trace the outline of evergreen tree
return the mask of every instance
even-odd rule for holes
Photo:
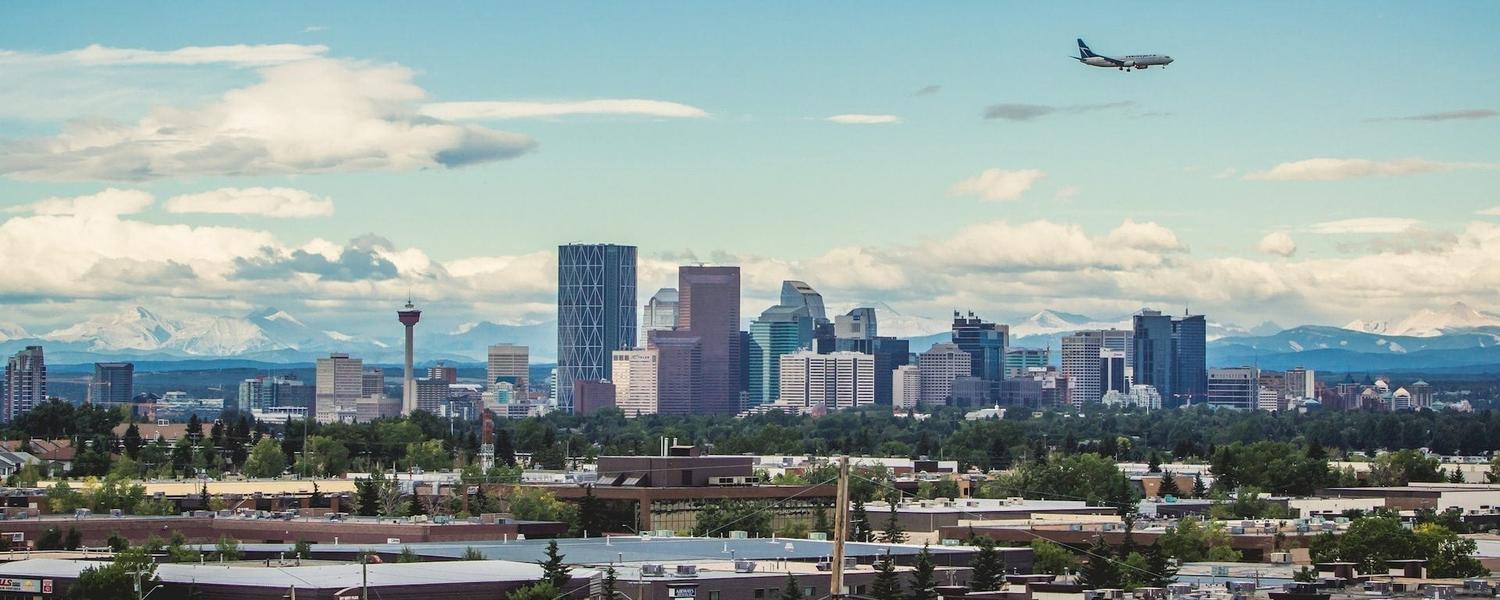
[[[882,542],[887,543],[905,543],[907,537],[899,522],[898,503],[899,505],[899,496],[893,495],[888,501],[890,508],[884,530],[882,533]]]
[[[380,514],[381,502],[381,497],[385,483],[385,479],[383,473],[377,469],[368,478],[355,479],[356,495],[356,514],[363,516],[375,516]]]
[[[516,462],[514,445],[512,441],[509,429],[502,428],[496,432],[495,453],[495,459],[507,466],[515,466]]]
[[[1088,557],[1079,574],[1079,583],[1089,589],[1106,589],[1121,588],[1122,578],[1119,566],[1112,555],[1112,551],[1101,536],[1095,538],[1093,543],[1088,550]]]
[[[1136,546],[1133,535],[1134,526],[1138,516],[1134,511],[1122,515],[1122,521],[1123,531],[1122,542],[1117,555],[1123,560],[1130,556],[1136,550]]]
[[[601,597],[605,600],[613,600],[617,594],[617,574],[613,566],[606,567],[605,576],[602,583]]]
[[[1464,478],[1461,468],[1455,467],[1449,474],[1447,480],[1451,483],[1465,483]]]
[[[829,522],[827,507],[820,504],[815,508],[814,520],[812,531],[824,533],[831,536],[833,528]]]
[[[1159,587],[1163,588],[1170,584],[1175,582],[1178,568],[1172,565],[1168,557],[1161,547],[1159,543],[1153,542],[1151,546],[1147,547],[1145,554],[1147,574],[1143,574],[1148,587]]]
[[[202,439],[202,423],[196,414],[191,415],[187,425],[186,432],[189,437],[192,441],[196,441]]]
[[[1158,454],[1154,451],[1150,453],[1148,465],[1148,473],[1159,473],[1162,471],[1161,462]]]
[[[606,511],[603,502],[594,495],[592,484],[585,487],[585,488],[585,495],[579,500],[576,513],[577,521],[576,533],[580,535],[596,536],[602,536],[608,527]]]
[[[559,590],[563,590],[570,579],[571,568],[563,562],[564,555],[559,552],[558,545],[555,539],[549,541],[545,555],[547,559],[539,563],[543,569],[543,578],[538,582],[550,584]]]
[[[796,577],[790,573],[788,573],[787,579],[777,600],[804,600],[804,596],[802,590]]]
[[[1002,580],[1004,567],[1003,562],[996,550],[994,541],[982,537],[976,542],[979,549],[971,563],[972,573],[969,585],[970,589],[977,592],[997,590]]]
[[[928,547],[925,543],[917,558],[912,575],[912,582],[910,588],[909,600],[937,600],[939,597],[936,591],[936,584],[934,575],[935,567]]]
[[[876,575],[871,585],[871,596],[877,600],[903,600],[903,593],[900,581],[891,556],[888,552],[879,558],[875,564]]]
[[[1175,478],[1175,473],[1169,470],[1162,471],[1161,483],[1158,489],[1158,496],[1164,498],[1168,496],[1179,497],[1182,495]]]
[[[1319,442],[1315,440],[1309,442],[1306,452],[1306,456],[1310,459],[1320,461],[1324,461],[1327,457],[1327,453]]]
[[[1134,512],[1137,509],[1129,478],[1122,475],[1117,475],[1115,479],[1114,491],[1110,495],[1110,502],[1121,516]]]
[[[1200,472],[1195,475],[1194,484],[1192,492],[1192,497],[1197,498],[1203,498],[1207,496],[1208,490]]]
[[[850,537],[849,541],[864,542],[868,542],[872,540],[874,536],[874,531],[869,519],[864,503],[862,499],[855,499],[853,505],[851,520]]]
[[[126,455],[133,460],[139,459],[139,451],[143,443],[137,423],[131,422],[128,427],[124,435],[123,440]]]

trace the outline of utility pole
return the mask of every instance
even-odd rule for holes
[[[844,594],[844,567],[845,541],[848,535],[848,492],[849,464],[847,455],[840,457],[839,474],[836,493],[835,508],[833,555],[831,569],[832,577],[829,594],[833,598],[842,598]]]
[[[361,596],[361,600],[368,600],[368,560],[369,554],[365,553],[361,560],[362,572]]]

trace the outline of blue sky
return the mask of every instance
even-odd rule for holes
[[[1476,213],[1500,205],[1500,71],[1492,63],[1500,6],[1488,3],[1166,3],[1121,14],[1119,4],[889,3],[502,4],[304,3],[206,4],[29,3],[5,5],[0,75],[22,83],[0,97],[0,200],[14,220],[36,218],[26,207],[45,198],[86,196],[108,188],[149,192],[151,205],[109,218],[152,226],[245,230],[215,254],[164,246],[147,258],[106,245],[130,243],[73,213],[75,231],[92,242],[51,285],[0,282],[22,325],[40,330],[137,301],[194,313],[233,314],[273,302],[339,320],[415,286],[460,322],[545,320],[551,281],[544,261],[558,242],[609,241],[638,244],[648,258],[642,288],[670,282],[670,266],[689,257],[746,265],[746,314],[757,313],[781,277],[804,277],[836,304],[881,301],[911,314],[937,316],[956,306],[1011,319],[1045,307],[1107,316],[1149,304],[1201,308],[1230,320],[1296,322],[1398,317],[1418,308],[1460,300],[1486,310],[1500,310],[1493,269],[1474,265],[1500,246],[1500,218]],[[578,113],[546,118],[461,118],[458,127],[526,136],[535,147],[460,167],[307,159],[266,170],[223,168],[209,160],[123,182],[106,169],[50,166],[65,121],[102,118],[133,126],[156,107],[175,107],[193,123],[234,90],[255,86],[287,63],[81,64],[55,58],[88,46],[169,52],[189,46],[326,46],[307,55],[340,75],[399,65],[425,99],[374,98],[408,106],[473,101],[564,103],[600,99],[654,100],[699,109],[706,117]],[[263,260],[285,262],[297,251],[396,264],[358,287],[306,268],[288,295],[246,283],[232,257],[256,243],[268,248]],[[166,210],[169,198],[217,189],[294,189],[333,203],[333,214],[298,218]],[[1086,67],[1067,59],[1080,35],[1100,54],[1165,53],[1177,59],[1169,68],[1127,73]],[[265,116],[309,100],[290,84],[246,111]],[[91,267],[131,260],[117,280],[75,285]],[[1026,121],[984,117],[997,104],[1053,111]],[[828,116],[881,115],[898,123],[841,125]],[[174,260],[192,270],[169,282],[157,271]],[[349,243],[367,233],[384,239],[369,247]],[[995,169],[980,187],[954,187]],[[311,130],[297,147],[328,142]]]

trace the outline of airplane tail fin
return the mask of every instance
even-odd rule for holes
[[[1086,43],[1080,37],[1077,41],[1080,57],[1081,58],[1090,58],[1096,55],[1091,51]]]

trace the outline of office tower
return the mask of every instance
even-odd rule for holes
[[[891,405],[893,396],[891,373],[901,366],[907,365],[910,361],[910,346],[908,340],[891,337],[876,337],[868,341],[874,346],[869,353],[873,355],[875,363],[875,403],[881,405]]]
[[[1206,369],[1206,321],[1202,315],[1191,315],[1176,320],[1157,311],[1146,309],[1133,316],[1133,360],[1132,368],[1135,382],[1156,387],[1169,408],[1201,402],[1205,399],[1207,382]]]
[[[428,377],[416,381],[417,403],[417,409],[433,414],[441,413],[450,393],[451,385],[446,379]]]
[[[88,398],[91,403],[109,405],[130,404],[133,398],[133,363],[123,362],[94,363],[94,372],[88,391]]]
[[[426,377],[430,379],[439,379],[451,384],[456,384],[458,379],[458,368],[446,365],[442,362],[428,368]]]
[[[637,308],[636,285],[637,252],[635,247],[610,244],[568,244],[558,248],[558,378],[553,392],[560,410],[571,412],[574,380],[609,380],[612,376],[611,352],[632,347],[637,339],[636,314]]]
[[[711,267],[707,266],[684,266],[679,268],[679,299],[677,329],[699,339],[701,344],[701,388],[691,409],[695,414],[733,414],[739,410],[741,372],[740,315],[740,271],[738,266]]]
[[[1134,349],[1133,342],[1134,336],[1132,330],[1111,329],[1101,330],[1101,349],[1105,349],[1125,353],[1125,369],[1127,378],[1133,378],[1133,359]]]
[[[920,369],[915,365],[902,365],[895,368],[891,375],[892,410],[897,413],[903,413],[916,409],[920,402],[921,394]]]
[[[332,353],[329,357],[317,359],[315,370],[315,410],[317,421],[324,423],[353,420],[357,414],[357,400],[363,396],[363,361],[343,353]],[[406,389],[415,391],[414,386]]]
[[[965,317],[955,310],[952,328],[952,342],[971,356],[971,375],[987,381],[999,381],[1003,379],[1003,372],[1002,368],[1009,330],[1008,326],[984,321],[970,312]]]
[[[1253,367],[1212,368],[1207,373],[1208,383],[1206,401],[1211,407],[1241,410],[1250,410],[1256,408],[1259,402],[1259,370]]]
[[[874,404],[874,357],[868,354],[853,352],[836,352],[825,354],[804,350],[780,356],[780,388],[779,404],[801,407],[823,406],[829,409],[843,409]]]
[[[47,370],[42,346],[28,346],[8,358],[5,370],[4,387],[3,417],[6,423],[45,402],[47,397]]]
[[[836,337],[841,340],[863,340],[876,338],[878,334],[876,311],[871,307],[858,307],[850,310],[847,314],[836,316],[834,321]]]
[[[1044,368],[1048,366],[1050,358],[1050,348],[1007,347],[1005,353],[1004,370],[1006,379],[1010,379],[1025,376],[1030,368]]]
[[[414,344],[414,326],[420,321],[421,311],[415,308],[409,299],[402,310],[398,310],[398,319],[404,328],[404,356],[403,395],[402,410],[403,414],[409,414],[417,408],[416,388],[413,382],[415,377],[413,364]]]
[[[809,315],[817,323],[824,323],[828,321],[822,296],[805,282],[792,280],[785,280],[781,290],[780,304],[784,306],[804,307]]]
[[[699,412],[695,403],[704,386],[703,377],[703,344],[701,338],[689,331],[675,330],[671,331],[652,331],[648,337],[649,348],[658,352],[658,413],[672,415],[695,414]]]
[[[677,311],[679,301],[678,292],[675,288],[660,288],[647,302],[644,306],[640,326],[641,345],[644,346],[649,331],[658,330],[672,330],[676,327]]]
[[[643,350],[617,350],[612,355],[615,392],[615,403],[628,418],[658,413],[658,393],[659,351],[654,349]]]
[[[836,335],[835,324],[826,320],[820,321],[814,320],[811,349],[819,353],[825,354],[833,352],[837,350],[838,342]]]
[[[596,381],[574,380],[574,406],[575,414],[582,415],[588,415],[616,405],[616,385],[609,381]]]
[[[747,349],[748,385],[747,408],[776,401],[779,397],[779,374],[780,356],[811,348],[813,321],[805,306],[780,305],[768,308],[754,321],[749,324],[749,341]]]
[[[1061,349],[1060,372],[1069,380],[1068,401],[1075,407],[1081,407],[1087,403],[1097,402],[1102,398],[1103,392],[1102,374],[1100,370],[1100,354],[1105,336],[1103,331],[1095,330],[1077,331],[1061,338]]]
[[[485,385],[489,386],[498,381],[504,381],[508,382],[524,391],[529,382],[529,348],[525,346],[506,343],[490,345],[487,350],[486,380]]]
[[[947,405],[952,395],[953,379],[972,376],[972,358],[958,346],[950,343],[938,343],[918,356],[918,365],[920,372],[920,404],[925,407]]]
[[[1268,387],[1263,385],[1258,387],[1258,393],[1256,407],[1259,410],[1274,412],[1284,410],[1282,392],[1280,389]]]
[[[384,395],[385,391],[385,378],[383,369],[378,367],[364,370],[361,375],[361,397],[372,397],[378,395]]]
[[[261,409],[276,407],[294,407],[312,410],[316,403],[316,385],[310,385],[292,375],[281,375],[267,378],[261,380],[261,391],[255,399],[259,401]]]
[[[1130,382],[1125,369],[1125,360],[1126,352],[1101,348],[1099,353],[1100,375],[1100,384],[1101,392],[1106,393],[1113,391],[1121,393],[1125,393],[1129,391]]]
[[[1431,407],[1433,400],[1433,391],[1430,384],[1422,380],[1419,380],[1410,385],[1411,395],[1412,407],[1416,409],[1425,409]],[[1309,371],[1309,378],[1311,378],[1311,372]]]
[[[951,384],[949,405],[960,407],[983,407],[995,404],[998,393],[998,383],[971,376],[955,377]]]
[[[1285,372],[1285,390],[1289,398],[1302,399],[1316,399],[1315,371],[1302,367],[1296,367]]]
[[[248,378],[241,381],[236,399],[236,405],[241,412],[256,410],[262,410],[266,407],[263,393],[265,376],[261,375],[253,378]]]

